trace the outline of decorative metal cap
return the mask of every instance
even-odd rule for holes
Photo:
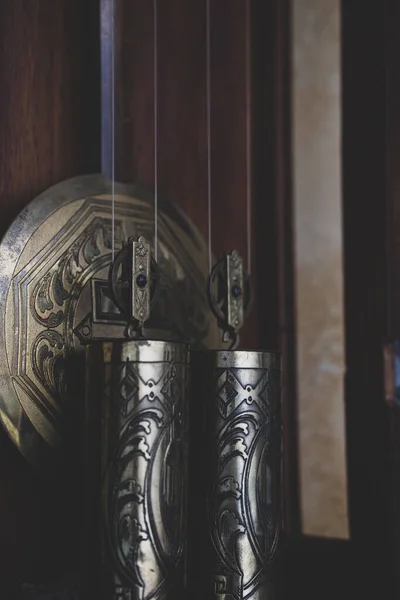
[[[251,292],[249,276],[245,272],[243,266],[243,262],[238,252],[235,250],[223,256],[222,260],[215,264],[210,276],[208,289],[210,305],[212,310],[218,321],[219,326],[223,330],[223,334],[222,338],[223,342],[231,342],[230,348],[236,348],[239,342],[238,332],[243,325],[245,319],[249,312],[251,303]]]
[[[140,329],[150,317],[150,267],[151,259],[150,246],[146,241],[144,237],[140,236],[136,242],[129,240],[132,270],[131,273],[131,280],[130,299],[131,309],[129,317],[131,321],[137,321]]]
[[[144,237],[140,236],[137,241],[129,239],[122,249],[117,255],[110,269],[110,286],[112,295],[116,304],[126,318],[128,325],[126,332],[126,337],[137,337],[134,333],[141,332],[145,322],[149,320],[151,307],[157,288],[157,264],[151,256],[151,248]]]

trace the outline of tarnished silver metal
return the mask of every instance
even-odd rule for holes
[[[210,305],[213,312],[223,333],[222,339],[224,343],[230,343],[230,349],[236,348],[239,342],[238,332],[243,325],[245,315],[249,312],[250,304],[250,283],[249,278],[244,271],[242,259],[236,250],[229,252],[214,267],[210,275],[208,288]]]
[[[102,600],[178,600],[182,598],[185,576],[187,465],[188,391],[190,365],[188,345],[184,343],[142,340],[93,343],[87,346],[86,415],[84,429],[85,462],[84,467],[85,504],[84,511],[84,538],[82,546],[83,588],[81,597]]]
[[[139,327],[141,329],[150,316],[150,273],[151,255],[150,246],[146,241],[144,237],[140,236],[137,241],[131,241],[132,265],[131,288],[131,310],[130,319],[138,321]]]
[[[112,217],[111,184],[99,175],[84,175],[56,185],[35,199],[13,223],[0,244],[0,418],[16,445],[32,463],[45,467],[58,468],[58,459],[67,441],[73,441],[73,416],[77,406],[83,402],[84,382],[84,342],[94,339],[122,337],[127,324],[110,294],[108,278],[112,254]],[[208,252],[205,242],[183,213],[172,204],[160,203],[158,231],[159,294],[142,335],[164,339],[184,339],[202,347],[215,347],[219,339],[219,331],[209,308],[206,290],[208,271]],[[145,237],[151,240],[154,230],[154,208],[152,195],[142,187],[115,183],[114,226],[116,252],[130,238]],[[92,297],[95,293],[98,299],[92,315]],[[103,325],[110,322],[114,324],[105,331]]]
[[[154,306],[157,299],[160,285],[160,272],[157,264],[151,253],[151,247],[141,235],[137,241],[130,239],[118,253],[110,267],[108,295],[109,294],[120,311],[127,324],[124,336],[132,340],[143,336],[144,323],[150,319],[150,309]],[[109,312],[109,319],[105,318],[104,323],[110,324],[113,319]],[[98,302],[95,292],[93,305]],[[93,306],[93,315],[96,310]],[[108,337],[106,333],[104,337]]]
[[[189,599],[196,600],[269,600],[274,598],[274,560],[277,552],[281,528],[281,480],[280,359],[278,354],[255,351],[206,351],[192,353],[192,405],[191,421],[194,425],[191,430],[189,561]]]
[[[227,303],[227,326],[235,330],[239,330],[243,323],[243,265],[242,260],[236,250],[231,253],[226,255],[227,287],[226,301]]]

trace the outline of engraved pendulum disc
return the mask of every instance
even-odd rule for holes
[[[114,336],[122,335],[124,323],[108,292],[107,281],[112,254],[112,214],[110,184],[99,175],[77,177],[54,186],[32,201],[13,223],[0,244],[0,417],[13,441],[31,463],[47,468],[56,465],[69,434],[75,408],[84,398],[84,348],[81,342],[95,336],[105,314],[115,322]],[[204,348],[220,346],[218,327],[208,307],[206,288],[208,265],[206,244],[187,218],[174,205],[162,205],[159,217],[159,262],[162,279],[159,299],[149,327],[160,337],[185,340]],[[154,209],[152,196],[137,187],[115,184],[115,250],[122,248],[122,242],[140,235],[152,240],[154,228]],[[94,316],[91,311],[93,288],[98,299]]]

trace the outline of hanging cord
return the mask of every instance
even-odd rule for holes
[[[154,81],[154,254],[156,262],[158,258],[158,23],[157,0],[153,0],[154,22],[154,45],[153,49],[154,57],[153,73]]]
[[[211,171],[211,50],[210,27],[210,0],[206,0],[206,94],[207,116],[207,187],[208,209],[208,244],[209,266],[209,274],[212,270],[212,202]]]
[[[252,148],[251,111],[252,107],[251,80],[251,4],[250,0],[245,0],[245,24],[246,64],[245,68],[246,72],[245,76],[246,84],[246,206],[247,246],[247,272],[250,276],[252,265],[252,203]]]
[[[115,250],[115,9],[114,0],[112,0],[111,5],[111,176],[112,198],[112,230],[111,234],[112,242],[112,261],[114,264]]]

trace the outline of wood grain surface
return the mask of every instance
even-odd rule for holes
[[[197,0],[189,3],[184,0],[172,0],[157,5],[157,40],[154,44],[154,20],[153,3],[142,0],[131,2],[125,0],[115,5],[115,49],[116,177],[122,181],[137,181],[154,190],[154,52],[157,51],[158,77],[157,111],[158,129],[158,193],[180,206],[208,241],[207,150],[206,39],[206,2]],[[217,257],[235,247],[247,261],[246,202],[246,181],[253,173],[247,173],[246,154],[246,12],[244,1],[225,2],[211,2],[210,21],[211,89],[211,139],[212,249]],[[257,299],[243,339],[249,345],[259,345],[261,337],[256,325],[259,307]],[[262,198],[263,206],[268,205],[268,198]],[[255,249],[255,237],[251,243]]]

